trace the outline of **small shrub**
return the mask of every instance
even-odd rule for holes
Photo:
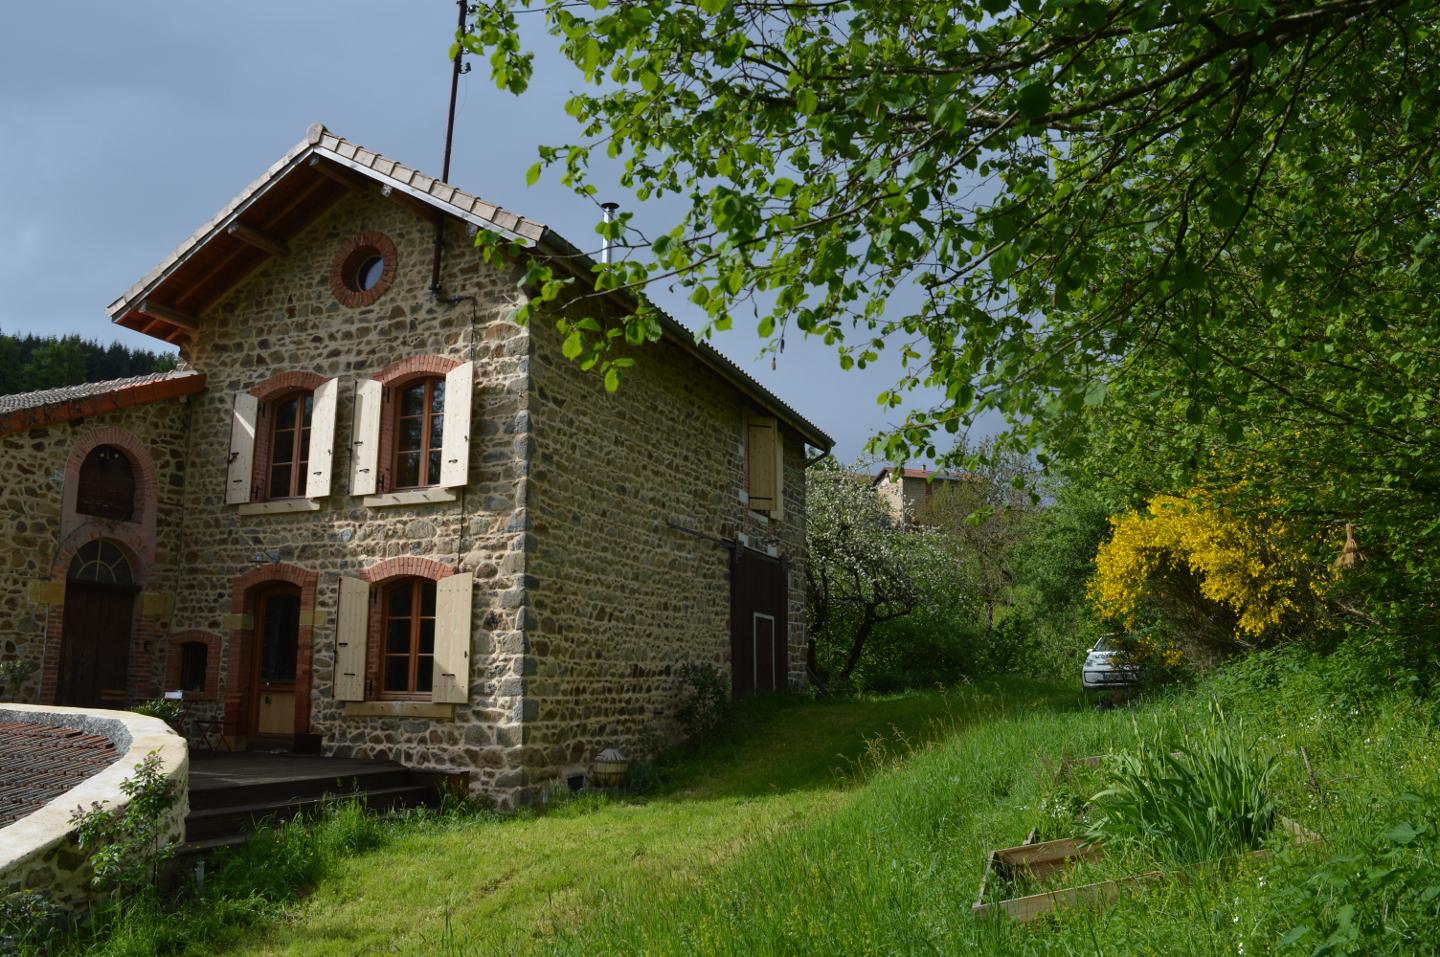
[[[177,700],[155,699],[140,704],[131,709],[133,713],[162,720],[174,731],[183,734],[180,727],[180,721],[185,712],[182,702]]]
[[[0,698],[7,698],[17,694],[28,678],[38,667],[38,663],[28,659],[19,659],[0,663]]]
[[[1186,862],[1198,862],[1257,848],[1274,823],[1277,811],[1271,785],[1277,766],[1274,757],[1258,754],[1240,725],[1230,726],[1220,721],[1196,742],[1172,748],[1158,735],[1142,743],[1137,752],[1114,755],[1107,768],[1107,787],[1092,798],[1096,814],[1087,830],[1086,839],[1115,847],[1130,847]]]
[[[33,891],[19,891],[0,896],[0,957],[9,957],[14,954],[47,952],[50,945],[70,922],[69,915],[48,897]]]
[[[679,704],[676,715],[688,739],[693,742],[706,739],[722,728],[729,716],[730,708],[728,680],[714,665],[700,663],[684,663],[678,669],[679,691]]]
[[[94,802],[89,809],[79,808],[71,816],[80,848],[88,853],[93,870],[93,884],[98,889],[132,895],[152,886],[159,868],[174,855],[175,843],[166,842],[163,824],[165,814],[179,799],[178,787],[164,776],[158,754],[152,751],[135,767],[135,774],[121,783],[120,788],[128,799],[123,809],[107,808],[103,802]]]

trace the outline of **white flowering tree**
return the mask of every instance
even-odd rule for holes
[[[849,679],[877,625],[910,614],[942,585],[947,565],[932,546],[928,532],[903,531],[895,526],[890,512],[864,472],[846,471],[829,459],[812,466],[807,475],[807,569],[810,622],[807,661],[812,681],[823,687],[830,676],[821,674],[816,659],[816,643],[823,640],[841,644],[844,662],[833,677],[842,682]]]

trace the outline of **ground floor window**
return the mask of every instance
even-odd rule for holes
[[[432,688],[435,645],[436,599],[436,582],[428,579],[406,578],[389,584],[383,589],[382,606],[384,645],[382,689],[385,694],[429,694]]]

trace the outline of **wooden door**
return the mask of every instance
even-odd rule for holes
[[[127,680],[135,586],[108,584],[71,580],[66,587],[56,703],[66,706],[124,708],[128,702]]]
[[[259,597],[256,625],[255,673],[253,683],[254,698],[252,706],[254,733],[258,736],[292,738],[297,731],[296,680],[298,661],[300,593],[298,588],[285,587],[266,592]]]
[[[786,690],[788,682],[788,571],[783,560],[737,545],[732,562],[731,655],[732,675],[732,696],[738,698],[760,693],[768,693]]]

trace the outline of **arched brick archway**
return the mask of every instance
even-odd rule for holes
[[[299,590],[300,602],[295,683],[295,736],[308,735],[310,730],[314,615],[318,572],[285,563],[274,563],[253,568],[237,577],[232,588],[230,627],[227,634],[226,665],[221,696],[224,707],[224,732],[228,737],[243,738],[252,734],[255,718],[253,700],[258,628],[257,599],[268,588],[279,585],[291,585]]]
[[[103,426],[84,433],[73,445],[65,468],[62,500],[61,543],[75,539],[81,544],[96,537],[124,540],[139,552],[147,565],[155,560],[158,481],[156,466],[146,445],[132,433],[114,426]],[[110,519],[79,513],[77,509],[80,473],[87,456],[102,445],[119,449],[129,461],[135,477],[135,498],[132,516],[128,520]]]
[[[66,600],[48,607],[46,614],[46,628],[41,676],[41,701],[59,704],[61,662],[64,656],[65,628],[67,603],[74,600],[79,589],[68,581],[71,564],[80,548],[102,539],[114,546],[125,559],[137,598],[148,581],[151,569],[142,551],[145,544],[139,530],[121,525],[105,529],[96,529],[87,524],[75,529],[64,538],[54,557],[50,570],[50,580],[64,586]],[[159,621],[142,600],[130,604],[124,691],[130,704],[158,693],[151,670],[152,661],[147,649],[160,635]]]
[[[186,630],[171,634],[167,642],[165,688],[176,689],[181,687],[182,658],[184,646],[191,644],[199,644],[205,647],[205,669],[203,687],[197,691],[185,688],[185,701],[215,701],[218,695],[222,638],[217,633],[201,630]]]

